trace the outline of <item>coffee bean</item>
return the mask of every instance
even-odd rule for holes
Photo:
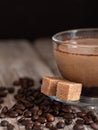
[[[32,107],[34,108],[30,108],[30,112],[31,111],[33,115],[38,115],[39,107]]]
[[[69,125],[72,124],[72,119],[65,119],[65,125]]]
[[[0,97],[6,97],[7,95],[7,91],[0,91]]]
[[[43,130],[43,127],[41,126],[35,126],[34,125],[33,130]]]
[[[42,84],[42,79],[41,80],[40,78],[39,83]]]
[[[46,117],[49,122],[53,122],[55,119],[55,118],[52,114],[48,113],[46,116]]]
[[[52,122],[47,122],[45,126],[47,127],[45,128],[51,128],[53,126]]]
[[[65,119],[73,119],[74,117],[75,116],[71,113],[65,113],[63,117]]]
[[[22,104],[18,103],[14,105],[16,106],[15,107],[16,109],[25,110],[25,106]]]
[[[52,130],[57,130],[57,127],[53,126],[49,129]]]
[[[23,113],[23,111],[22,110],[16,109],[15,111],[17,112],[20,117]]]
[[[21,124],[26,126],[28,124],[33,124],[32,120],[28,119],[25,119],[25,118],[20,122]]]
[[[6,113],[5,114],[8,112],[8,108],[9,107],[5,106],[2,108],[2,113]]]
[[[9,113],[8,111],[8,116],[12,118],[14,118],[18,117],[18,115],[17,111],[10,111]]]
[[[7,88],[3,86],[1,88],[0,86],[0,91],[5,91]]]
[[[27,117],[28,118],[32,116],[32,113],[28,110],[24,112],[24,117]]]
[[[4,103],[4,101],[1,97],[0,100],[0,104]]]
[[[38,110],[37,113],[37,115],[41,116],[42,114],[42,110]]]
[[[76,124],[73,126],[73,130],[84,130],[84,128],[83,124]]]
[[[5,118],[6,116],[2,111],[0,114],[0,118]]]
[[[34,80],[30,79],[28,81],[28,86],[34,86]]]
[[[1,104],[0,106],[0,110],[2,108]]]
[[[64,112],[67,112],[72,113],[72,109],[71,106],[63,105],[61,110]]]
[[[10,94],[14,93],[15,89],[13,87],[9,87],[8,90],[8,91]]]
[[[91,128],[93,128],[94,130],[98,130],[98,124],[96,123],[92,123],[90,124]]]
[[[81,118],[83,118],[86,114],[87,113],[81,112],[77,112],[77,116]]]
[[[5,126],[4,127],[8,125],[10,123],[6,120],[2,120],[1,122],[1,126]]]
[[[7,130],[12,130],[16,127],[15,126],[9,123],[7,126]]]
[[[41,124],[43,124],[47,122],[47,119],[43,117],[39,117],[38,120]]]
[[[26,119],[24,117],[20,117],[22,118],[18,119],[18,123],[22,123],[23,119],[24,120]]]
[[[91,117],[84,116],[83,119],[84,119],[84,123],[88,125],[92,123],[93,123],[93,121]]]
[[[34,123],[30,124],[29,124],[25,126],[25,129],[28,130],[32,130],[33,124]]]
[[[20,81],[17,80],[13,82],[14,87],[15,86],[19,86],[20,85]]]
[[[37,121],[35,121],[34,124],[34,126],[41,126],[41,123]]]
[[[32,118],[33,121],[35,121],[39,119],[39,116],[37,115],[33,115]]]
[[[84,124],[84,120],[82,119],[77,119],[76,122],[76,124]]]
[[[62,121],[60,121],[56,124],[57,128],[61,129],[65,127],[65,123]]]

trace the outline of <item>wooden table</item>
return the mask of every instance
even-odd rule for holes
[[[12,82],[20,77],[29,76],[27,77],[32,77],[36,82],[35,86],[38,86],[39,84],[39,79],[46,75],[51,76],[60,76],[60,74],[57,68],[57,66],[54,59],[52,47],[52,43],[50,39],[41,39],[34,41],[32,45],[31,42],[26,40],[14,40],[4,41],[0,41],[0,86],[5,86],[7,85],[8,87],[11,86]],[[10,108],[15,102],[13,95],[8,95],[5,99],[3,106],[6,105]],[[17,119],[9,118],[6,119],[13,124],[15,125],[15,130],[24,130],[24,127],[22,126],[17,125]],[[66,126],[64,130],[72,130],[72,129],[74,122],[73,120],[73,124],[68,126]],[[92,129],[88,126],[85,126],[85,130],[90,130]],[[6,130],[6,128],[0,127],[0,130]],[[1,118],[0,120],[2,120]]]

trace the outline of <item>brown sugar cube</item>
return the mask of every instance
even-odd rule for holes
[[[57,77],[44,77],[42,81],[41,90],[41,92],[45,94],[45,95],[52,96],[56,96],[56,93],[57,83],[62,80],[63,79],[61,79]]]
[[[76,101],[80,99],[81,89],[82,91],[82,84],[78,83],[68,82],[70,81],[67,81],[63,82],[58,82],[57,86],[56,97],[61,100],[66,101]]]

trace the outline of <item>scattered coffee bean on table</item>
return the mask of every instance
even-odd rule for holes
[[[6,120],[2,120],[1,122],[1,126],[5,126],[3,127],[8,126],[9,122]]]
[[[76,124],[73,126],[73,130],[84,130],[84,128],[83,124]]]
[[[15,126],[9,123],[7,126],[7,130],[14,130]]]
[[[58,129],[61,129],[65,127],[65,123],[63,121],[59,121],[56,125]]]
[[[90,124],[91,128],[93,128],[94,130],[98,130],[98,123],[92,123]]]
[[[20,117],[17,122],[18,125],[22,125],[26,127],[24,128],[27,130],[44,130],[42,129],[47,128],[50,130],[66,129],[67,125],[71,125],[74,119],[76,120],[75,123],[74,127],[73,125],[73,130],[84,130],[84,125],[88,125],[90,127],[95,130],[98,130],[98,119],[94,114],[92,111],[84,112],[86,111],[75,112],[77,111],[73,109],[73,106],[65,104],[62,103],[51,99],[47,96],[41,93],[41,87],[40,87],[36,89],[34,87],[34,80],[30,78],[26,77],[22,78],[18,78],[20,79],[16,81],[12,84],[19,87],[17,93],[15,93],[15,98],[16,102],[13,106],[9,108],[6,106],[0,105],[0,118],[2,118],[1,125],[2,127],[6,127],[7,129],[8,130],[13,130],[16,128],[6,120],[4,119],[5,117],[10,118],[8,117],[13,118]],[[3,97],[6,97],[7,94],[10,94],[14,92],[15,87],[13,86],[9,88],[5,87],[2,86],[0,89],[0,104],[4,102]],[[62,120],[57,121],[56,118],[61,118]],[[2,93],[3,91],[3,95]]]

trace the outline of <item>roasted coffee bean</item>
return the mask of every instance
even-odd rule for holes
[[[8,108],[9,107],[5,106],[2,108],[2,113],[6,113],[5,114],[8,112]]]
[[[55,118],[52,114],[48,113],[46,116],[46,117],[49,122],[53,122],[55,119]]]
[[[2,111],[0,114],[0,118],[5,118],[6,116]]]
[[[7,95],[7,91],[0,91],[0,97],[6,97]]]
[[[83,118],[86,114],[87,113],[81,112],[77,112],[77,116],[81,118]]]
[[[93,124],[93,121],[91,117],[84,116],[83,119],[84,119],[84,123],[87,125],[91,124],[92,122]]]
[[[18,117],[18,115],[17,111],[10,111],[9,113],[8,111],[8,116],[12,118],[14,118]]]
[[[84,130],[84,128],[83,124],[76,124],[73,126],[73,130]]]
[[[17,80],[13,82],[14,87],[15,86],[19,86],[20,85],[20,81]]]
[[[33,121],[35,121],[39,119],[39,116],[37,115],[33,115],[32,118]]]
[[[23,113],[23,111],[22,110],[16,109],[15,111],[17,112],[20,117]]]
[[[12,130],[16,127],[15,126],[9,123],[7,126],[7,130]]]
[[[77,119],[76,122],[76,124],[84,124],[84,120],[82,119]]]
[[[1,104],[0,106],[0,110],[2,108]]]
[[[28,81],[28,86],[34,86],[34,80],[30,79]]]
[[[26,119],[24,117],[20,117],[22,118],[18,119],[18,123],[22,123],[23,119],[24,120]]]
[[[96,123],[92,123],[90,124],[91,128],[93,128],[94,130],[98,130],[98,124]]]
[[[3,86],[1,87],[0,85],[0,91],[5,91],[7,88]]]
[[[39,107],[34,108],[30,109],[30,111],[31,111],[33,115],[38,115]]]
[[[22,104],[17,103],[16,105],[15,103],[15,107],[16,109],[25,110],[25,106]]]
[[[65,119],[65,125],[69,125],[72,124],[72,119]]]
[[[45,128],[49,128],[53,127],[53,126],[52,122],[47,122],[45,126],[47,127]]]
[[[73,119],[74,118],[74,114],[70,113],[65,113],[63,117],[65,119]]]
[[[94,116],[94,112],[92,111],[88,111],[86,115],[89,116]]]
[[[32,124],[29,124],[25,126],[25,129],[28,130],[32,130],[33,126],[33,122]]]
[[[28,118],[32,116],[32,113],[28,110],[24,112],[24,117],[27,117]]]
[[[72,109],[71,106],[63,105],[61,110],[64,112],[67,112],[72,113]]]
[[[21,124],[26,126],[28,124],[33,124],[32,120],[28,119],[23,119],[21,123]]]
[[[41,126],[35,126],[34,125],[33,130],[43,130],[43,127]]]
[[[58,130],[57,127],[53,126],[49,129],[52,130]]]
[[[65,123],[63,121],[59,121],[58,123],[57,121],[56,127],[60,129],[64,128],[65,127]]]
[[[37,115],[41,116],[42,114],[42,110],[39,109],[37,112]]]
[[[42,84],[42,79],[41,80],[40,78],[39,83]]]
[[[38,120],[41,124],[43,124],[47,122],[47,119],[43,117],[39,117]]]
[[[34,126],[41,126],[41,123],[37,121],[35,121],[34,124]]]
[[[4,103],[4,101],[1,97],[0,100],[0,104]]]
[[[8,91],[10,94],[14,93],[15,89],[13,87],[9,87],[8,90]]]
[[[5,126],[4,127],[8,125],[10,123],[6,120],[2,120],[1,122],[1,126]]]
[[[97,118],[94,114],[94,116],[92,116],[92,120],[95,122],[98,122],[98,116]]]

